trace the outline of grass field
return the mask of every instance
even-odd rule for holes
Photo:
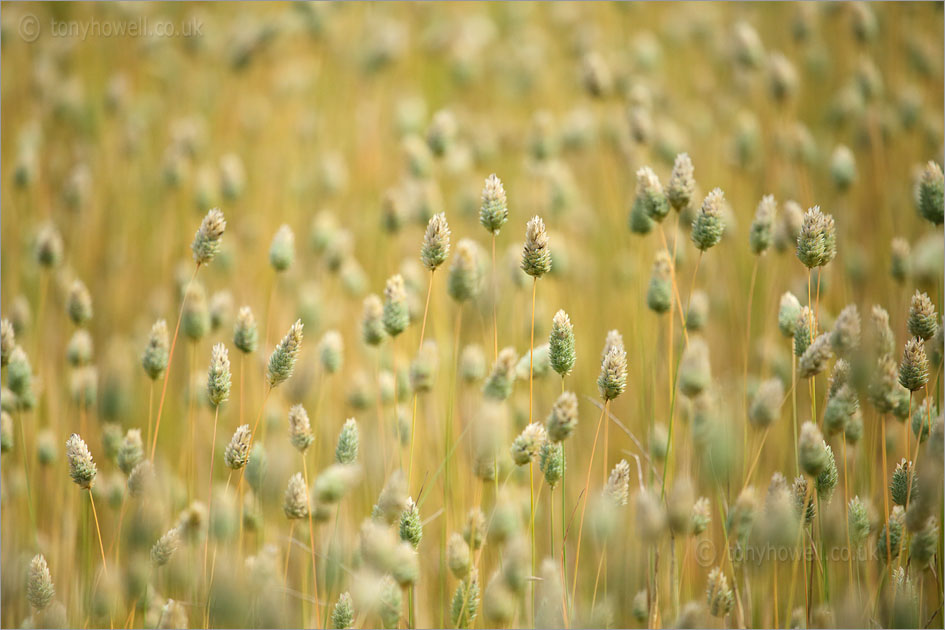
[[[943,172],[943,18],[942,3],[240,3],[180,3],[4,3],[0,14],[2,390],[0,621],[1,627],[944,627],[943,619]]]

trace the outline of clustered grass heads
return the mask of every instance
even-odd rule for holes
[[[675,156],[674,164],[666,190],[667,199],[674,210],[680,212],[689,207],[695,192],[694,170],[692,162],[687,153],[681,153]]]
[[[37,554],[31,559],[28,571],[26,597],[31,606],[38,614],[47,608],[55,595],[55,588],[47,562],[43,554]]]
[[[67,296],[67,311],[71,321],[77,326],[81,326],[87,323],[93,317],[93,310],[91,296],[86,286],[80,279],[75,278],[69,288]]]
[[[720,567],[714,567],[710,572],[707,579],[706,600],[710,614],[716,617],[723,617],[728,614],[732,610],[734,603],[734,596],[727,579]]]
[[[644,211],[651,220],[661,222],[668,214],[670,210],[670,205],[659,179],[649,166],[643,166],[636,172],[637,186],[636,194]]]
[[[180,532],[177,527],[173,527],[166,532],[155,542],[150,551],[150,557],[152,564],[156,567],[160,567],[166,565],[180,545]]]
[[[805,213],[800,232],[797,239],[796,256],[809,269],[823,266],[832,261],[836,254],[836,235],[835,224],[832,216],[821,212],[819,206],[814,206]]]
[[[840,356],[848,357],[859,347],[861,331],[861,322],[858,310],[855,304],[850,304],[843,309],[835,320],[834,327],[830,337],[830,343],[834,351]]]
[[[508,219],[508,209],[506,195],[502,182],[495,174],[491,174],[486,180],[481,195],[480,222],[492,235],[497,235]]]
[[[777,203],[772,195],[765,195],[759,203],[756,209],[755,215],[750,228],[749,239],[749,245],[753,254],[757,255],[761,255],[770,247],[773,237],[774,224],[777,212]]]
[[[269,261],[271,265],[276,272],[281,272],[287,270],[291,265],[294,259],[295,253],[295,238],[291,227],[286,224],[282,224],[278,229],[274,236],[269,249]]]
[[[301,453],[304,453],[314,441],[310,420],[305,408],[300,404],[296,404],[289,409],[288,416],[288,426],[290,443]]]
[[[702,393],[711,383],[711,370],[708,346],[700,336],[692,339],[684,351],[679,364],[679,381],[680,391],[688,397],[693,398]]]
[[[941,167],[935,161],[929,161],[923,169],[917,186],[916,197],[916,205],[919,215],[937,226],[942,224],[945,219],[945,176]]]
[[[563,310],[558,310],[553,318],[549,341],[550,362],[552,369],[563,378],[571,373],[576,361],[575,343],[573,327],[568,314]]]
[[[599,393],[602,399],[609,401],[615,399],[625,391],[627,374],[627,356],[621,335],[618,331],[613,330],[608,333],[599,377],[597,381]]]
[[[756,391],[749,408],[749,419],[752,425],[758,428],[765,428],[769,426],[779,418],[781,405],[784,397],[784,386],[780,379],[772,378],[761,383]]]
[[[491,372],[484,385],[483,392],[486,397],[498,401],[504,401],[511,395],[515,379],[515,369],[517,361],[517,356],[514,348],[506,347],[501,350]]]
[[[122,440],[118,449],[117,462],[120,469],[125,475],[130,475],[132,471],[142,460],[144,456],[143,444],[140,429],[129,429]]]
[[[226,223],[223,213],[217,208],[213,208],[206,215],[196,233],[192,245],[193,259],[198,266],[210,263],[219,251],[222,237],[226,227]]]
[[[722,216],[725,200],[723,191],[715,187],[705,198],[692,224],[691,239],[698,249],[703,252],[718,244],[722,237],[725,227]]]
[[[280,343],[276,347],[270,355],[267,368],[267,384],[272,388],[284,382],[291,376],[300,350],[303,337],[303,325],[301,320],[296,320]]]
[[[258,331],[256,321],[250,307],[245,305],[240,307],[234,325],[233,342],[236,348],[245,354],[251,354],[257,349],[258,343]]]
[[[237,427],[224,453],[224,461],[226,466],[232,470],[239,470],[246,466],[250,454],[251,432],[248,423]]]
[[[359,432],[357,423],[354,418],[349,418],[344,423],[338,437],[335,452],[335,459],[337,463],[347,465],[356,463],[358,458],[359,444]]]
[[[552,260],[549,245],[549,237],[544,222],[541,217],[535,216],[527,222],[525,240],[522,254],[521,267],[527,274],[535,278],[539,278],[551,270]]]
[[[657,314],[663,314],[670,310],[672,303],[672,264],[670,254],[665,249],[661,249],[656,255],[653,265],[646,296],[647,306]]]
[[[231,373],[228,352],[224,344],[218,343],[213,346],[207,379],[207,388],[208,398],[213,407],[218,407],[229,399],[231,384]]]
[[[291,520],[307,518],[309,514],[309,504],[308,489],[302,474],[297,472],[290,477],[284,494],[283,503],[283,511],[286,517]]]
[[[447,258],[450,248],[450,230],[444,213],[439,213],[431,217],[427,225],[421,249],[421,263],[430,271],[436,270]]]
[[[375,294],[369,294],[364,300],[363,304],[361,333],[363,341],[370,346],[379,346],[387,336],[383,320],[384,306],[380,298]]]
[[[822,372],[826,367],[828,362],[833,356],[833,350],[831,346],[831,337],[827,332],[816,337],[813,341],[804,351],[799,360],[798,365],[799,375],[803,378],[810,378]]]
[[[479,249],[477,244],[469,239],[461,239],[458,244],[449,272],[447,287],[448,294],[456,301],[462,303],[472,299],[478,295],[481,284],[482,263],[479,259]]]
[[[779,331],[786,337],[794,337],[801,314],[801,306],[796,296],[792,293],[788,291],[781,295],[778,316],[778,323]]]
[[[924,345],[919,338],[912,338],[905,345],[901,362],[899,366],[898,377],[898,383],[911,392],[918,390],[925,386],[928,381],[929,364]]]
[[[387,280],[384,292],[384,300],[382,318],[384,327],[388,335],[395,337],[404,331],[409,323],[409,309],[404,280],[400,274],[396,274]]]
[[[909,333],[913,336],[927,341],[933,337],[938,329],[938,319],[934,305],[928,295],[923,292],[916,291],[911,300],[907,323]]]

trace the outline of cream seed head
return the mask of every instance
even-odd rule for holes
[[[249,306],[243,305],[239,310],[234,325],[234,344],[243,354],[249,354],[253,352],[257,349],[258,341],[258,334],[257,325],[253,314]]]
[[[66,355],[68,363],[74,367],[81,367],[87,365],[91,362],[93,354],[93,341],[89,332],[85,329],[77,329],[71,337],[66,349]]]
[[[410,380],[411,386],[415,392],[428,392],[432,390],[438,366],[439,357],[437,345],[435,341],[431,339],[426,339],[415,358],[411,363],[410,368]]]
[[[511,447],[511,452],[513,461],[517,466],[522,466],[535,460],[538,455],[540,447],[546,438],[545,429],[540,423],[531,423],[524,428],[520,435],[515,438]]]
[[[301,320],[296,320],[286,335],[273,351],[269,359],[267,369],[267,381],[270,387],[275,387],[289,378],[292,374],[300,350],[303,337],[303,325]]]
[[[778,326],[781,333],[786,337],[793,337],[797,326],[798,319],[801,313],[801,306],[796,296],[789,291],[781,295],[778,316]]]
[[[680,391],[689,398],[696,397],[706,389],[711,383],[711,369],[709,357],[709,349],[702,337],[694,337],[684,351],[679,364],[679,379]]]
[[[508,346],[500,351],[492,370],[484,385],[483,390],[485,397],[498,401],[504,401],[510,396],[514,385],[517,356],[514,348]]]
[[[469,571],[471,564],[471,552],[468,544],[459,533],[455,532],[450,535],[447,545],[447,565],[454,576],[460,579],[466,576]]]
[[[140,429],[129,429],[122,441],[118,449],[117,460],[118,466],[125,475],[129,475],[132,471],[142,460],[144,456],[143,444]]]
[[[67,311],[71,320],[75,325],[80,326],[84,325],[92,318],[93,312],[91,296],[85,284],[79,279],[75,279],[69,287],[67,299]]]
[[[919,390],[928,382],[929,363],[922,340],[916,337],[907,341],[899,367],[898,380],[900,385],[912,392]]]
[[[166,565],[180,544],[180,532],[176,527],[170,529],[158,539],[152,547],[150,553],[150,558],[153,565],[159,567]]]
[[[666,189],[666,196],[673,209],[679,212],[689,207],[695,190],[694,171],[692,161],[687,153],[681,153],[676,156],[668,185]]]
[[[909,242],[905,239],[901,237],[894,237],[891,243],[890,250],[890,274],[897,283],[902,284],[910,277],[912,272],[911,249]]]
[[[229,398],[231,383],[231,372],[227,349],[223,343],[213,345],[207,380],[207,388],[208,400],[214,407],[218,407]]]
[[[149,336],[148,343],[142,356],[142,366],[150,379],[155,380],[162,375],[167,366],[168,358],[169,343],[167,326],[165,320],[159,319],[152,327]]]
[[[773,238],[773,234],[774,224],[777,212],[777,203],[772,195],[765,195],[757,206],[753,221],[750,228],[749,239],[749,245],[753,254],[760,255],[764,253],[769,247]]]
[[[549,237],[543,220],[537,215],[527,222],[525,240],[522,256],[521,267],[528,275],[538,278],[549,272],[552,266],[552,260],[549,245]]]
[[[450,267],[447,285],[448,294],[459,303],[465,302],[476,297],[480,290],[482,265],[479,259],[479,250],[477,244],[469,239],[461,239],[457,245],[456,252]]]
[[[314,440],[309,417],[305,409],[300,403],[290,408],[288,414],[288,426],[290,442],[296,449],[303,453],[309,448]]]
[[[502,227],[508,221],[508,209],[506,195],[502,182],[495,174],[491,174],[485,181],[481,196],[480,222],[492,235],[498,235]]]
[[[728,584],[728,580],[719,567],[715,567],[710,572],[707,579],[706,596],[707,603],[710,614],[716,617],[723,617],[728,614],[732,610],[734,603],[734,596]]]
[[[833,350],[831,346],[829,334],[825,333],[818,336],[805,350],[798,362],[798,373],[801,378],[809,378],[822,372],[826,367],[828,362],[833,356]]]
[[[572,434],[578,423],[578,401],[574,392],[564,391],[557,399],[553,405],[545,426],[549,439],[554,442],[561,442],[566,439]]]
[[[819,428],[813,422],[807,421],[802,425],[798,441],[798,456],[801,469],[807,476],[817,478],[828,464],[828,458],[822,434]]]
[[[553,489],[564,475],[566,463],[563,444],[559,442],[557,443],[546,440],[541,446],[539,450],[539,468],[545,478],[546,483]]]
[[[855,304],[850,304],[842,310],[835,321],[834,328],[830,337],[830,344],[838,355],[849,357],[859,346],[861,333],[861,322],[858,310]]]
[[[604,491],[608,499],[616,506],[626,506],[629,501],[629,492],[630,470],[629,464],[625,459],[621,459],[613,468],[608,478]]]
[[[636,172],[637,182],[636,194],[642,205],[644,211],[652,221],[660,222],[669,214],[670,206],[658,177],[648,166],[643,166]]]
[[[449,253],[450,245],[450,230],[444,213],[439,213],[432,216],[427,225],[421,249],[421,263],[430,271],[436,270],[446,259]]]
[[[330,330],[325,332],[318,345],[318,351],[320,362],[323,368],[327,373],[332,374],[337,373],[342,367],[344,352],[343,339],[340,333],[336,330]]]
[[[41,554],[37,554],[32,559],[29,566],[27,585],[27,599],[31,606],[38,612],[45,610],[55,595],[55,589],[45,557]]]
[[[576,361],[573,326],[567,313],[563,310],[559,310],[554,316],[549,340],[550,364],[553,370],[563,377],[571,373]]]
[[[807,267],[811,269],[825,265],[832,261],[836,254],[836,234],[834,220],[832,216],[821,212],[819,206],[814,206],[805,213],[800,232],[797,238],[796,254],[799,260]]]
[[[36,237],[35,244],[35,254],[37,262],[42,266],[46,268],[50,268],[56,266],[61,262],[63,250],[63,243],[61,235],[57,227],[51,222],[47,222],[40,229]]]
[[[0,319],[0,366],[5,367],[9,362],[10,356],[16,345],[15,333],[13,324],[6,318]]]
[[[722,237],[725,228],[722,216],[722,207],[725,202],[724,195],[721,189],[715,188],[705,198],[692,224],[691,238],[698,249],[704,251],[718,244]]]
[[[387,335],[383,321],[383,314],[384,308],[383,303],[379,297],[375,294],[369,294],[364,300],[363,304],[362,319],[362,339],[368,345],[373,346],[377,346],[383,342]]]
[[[646,296],[648,308],[658,314],[666,313],[672,306],[672,289],[671,278],[672,264],[670,255],[664,248],[657,252],[653,266]]]
[[[207,213],[195,235],[192,245],[193,259],[197,265],[209,264],[219,251],[221,239],[226,227],[226,222],[223,214],[218,208],[213,208]]]
[[[208,333],[210,326],[210,316],[205,289],[199,282],[195,281],[188,285],[183,298],[183,305],[181,313],[180,327],[185,336],[192,341],[198,341]]]
[[[871,310],[871,317],[874,339],[874,351],[877,357],[891,356],[895,350],[895,337],[890,325],[889,314],[884,308],[878,305],[874,305]]]
[[[248,423],[237,427],[224,453],[224,461],[226,466],[232,470],[239,470],[245,466],[249,458],[249,451],[252,435]]]
[[[291,265],[294,259],[295,253],[295,238],[292,229],[287,225],[283,224],[279,228],[274,236],[269,249],[269,260],[271,265],[275,271],[280,272],[287,270]]]
[[[404,280],[400,273],[388,278],[384,292],[384,300],[382,320],[388,335],[395,337],[404,331],[409,323],[409,310]]]
[[[283,510],[287,518],[291,520],[307,518],[309,514],[309,504],[308,489],[303,477],[302,473],[296,473],[290,477],[284,496],[283,505]]]
[[[85,441],[77,434],[73,433],[66,443],[66,451],[69,467],[70,476],[79,487],[85,489],[91,489],[94,483],[97,473],[97,469]]]
[[[917,337],[923,340],[929,340],[934,336],[938,328],[938,319],[934,305],[929,297],[927,293],[917,291],[911,299],[907,324],[910,335]]]
[[[621,344],[612,346],[603,360],[599,377],[597,382],[600,395],[606,401],[613,400],[625,391],[627,374],[627,356]]]
[[[752,400],[749,410],[749,421],[757,428],[764,428],[769,426],[780,417],[780,411],[784,396],[784,387],[780,379],[774,378],[765,381],[760,384]]]

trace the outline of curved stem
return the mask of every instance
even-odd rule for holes
[[[212,489],[215,451],[217,428],[218,422],[219,406],[215,406],[214,411],[214,419],[211,448],[210,466],[208,474],[208,523],[212,523]],[[208,556],[209,536],[207,536],[204,547],[203,570],[205,578],[207,575],[207,562]]]
[[[88,489],[91,504],[93,516],[97,532],[104,573],[106,577],[108,576],[107,564],[100,529],[97,513],[94,502],[94,498],[91,491],[91,488]]]
[[[410,453],[408,465],[408,491],[411,485],[412,477],[414,448],[416,439],[416,420],[417,412],[418,394],[415,390],[414,394],[410,441]],[[432,289],[435,270],[431,270],[424,310],[418,352],[422,349]]]
[[[609,400],[606,400],[602,410],[598,422],[587,471],[583,495],[583,501],[581,517],[579,524],[578,536],[576,547],[574,570],[572,585],[571,601],[575,603],[576,585],[577,581],[583,528],[588,500],[588,492],[590,480],[590,476],[596,451],[596,447],[602,424],[609,406]]]

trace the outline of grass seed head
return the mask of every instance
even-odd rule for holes
[[[535,216],[527,222],[524,247],[522,254],[521,268],[530,276],[537,278],[551,271],[552,261],[549,245],[549,237],[544,222],[541,217]]]
[[[207,388],[208,398],[213,407],[218,407],[229,399],[231,384],[231,373],[228,352],[224,344],[218,343],[213,346],[207,379]]]
[[[564,310],[558,310],[553,319],[551,331],[549,338],[550,363],[553,370],[563,377],[570,374],[576,361],[574,332],[569,316]]]
[[[307,518],[309,514],[309,504],[308,489],[302,474],[298,472],[291,476],[288,482],[283,501],[283,511],[288,519],[300,519]]]
[[[915,562],[921,567],[926,567],[930,562],[936,553],[939,534],[939,530],[935,516],[928,518],[924,527],[913,536],[910,546],[909,556],[911,561]]]
[[[144,449],[140,429],[129,429],[125,435],[118,450],[117,459],[118,466],[125,475],[130,475],[132,471],[144,458]]]
[[[809,347],[816,336],[817,322],[810,307],[804,305],[801,309],[795,322],[794,333],[794,355],[799,358],[802,357]]]
[[[804,522],[808,524],[812,523],[816,514],[815,501],[814,496],[812,492],[808,494],[808,478],[803,476],[798,476],[794,480],[791,488],[795,513],[799,517],[803,517]],[[807,501],[805,510],[805,497]]]
[[[446,259],[449,253],[451,233],[444,213],[439,213],[431,217],[427,225],[421,249],[421,263],[430,271],[436,270]]]
[[[57,227],[52,222],[47,222],[40,229],[36,237],[34,249],[37,262],[43,267],[48,269],[59,265],[62,259],[63,251],[63,243],[61,235]]]
[[[698,249],[704,251],[718,244],[721,240],[725,227],[722,216],[725,201],[724,194],[721,189],[715,188],[705,198],[692,224],[691,238]]]
[[[291,376],[300,350],[303,337],[303,325],[301,320],[296,320],[285,336],[272,352],[269,358],[267,370],[267,381],[270,387],[274,387],[282,383]]]
[[[666,190],[667,199],[675,211],[680,212],[689,207],[695,192],[694,170],[692,162],[687,153],[681,153],[675,156],[674,164]]]
[[[149,460],[142,460],[132,469],[128,476],[128,480],[127,484],[129,493],[132,497],[140,498],[147,494],[153,486],[155,481],[155,476],[153,466]]]
[[[830,342],[835,352],[839,355],[848,357],[859,347],[861,332],[861,322],[858,310],[855,304],[850,304],[842,310],[835,321],[834,328],[831,334]]]
[[[691,515],[691,532],[693,536],[699,535],[706,530],[711,520],[711,504],[708,498],[701,497],[694,503]]]
[[[808,421],[802,425],[798,441],[798,456],[801,469],[807,476],[817,478],[828,464],[828,457],[821,431],[814,422]]]
[[[166,565],[174,553],[178,549],[180,542],[180,533],[176,527],[170,529],[158,539],[152,547],[150,553],[151,562],[156,567],[160,567]]]
[[[697,396],[711,384],[711,370],[708,346],[702,338],[698,337],[692,339],[684,351],[679,363],[679,377],[680,391],[688,397],[692,398]]]
[[[636,172],[637,182],[636,194],[643,206],[644,211],[651,220],[661,222],[669,214],[670,206],[658,177],[648,166],[643,166]]]
[[[895,335],[891,328],[889,316],[888,312],[882,307],[878,305],[874,305],[871,310],[871,317],[873,337],[873,350],[875,355],[879,358],[891,356],[895,350]]]
[[[469,239],[463,239],[458,242],[455,255],[450,267],[447,285],[448,294],[455,300],[461,303],[475,298],[479,291],[481,282],[482,265],[479,259],[479,252],[478,245]]]
[[[418,507],[412,498],[408,496],[405,510],[401,513],[399,521],[399,535],[401,540],[409,543],[416,550],[422,539],[423,532],[423,528]]]
[[[415,358],[411,363],[410,368],[410,383],[414,391],[419,393],[428,392],[432,390],[438,366],[439,355],[437,345],[435,341],[431,339],[426,339]]]
[[[238,426],[224,452],[224,461],[226,466],[232,470],[238,470],[242,468],[246,465],[249,458],[249,453],[251,438],[251,432],[248,424]]]
[[[0,413],[0,452],[4,453],[8,453],[13,450],[14,430],[12,417],[5,410]]]
[[[942,168],[935,161],[929,161],[924,167],[917,187],[916,204],[919,215],[936,225],[941,225],[945,219],[945,178]]]
[[[826,436],[833,436],[846,431],[847,426],[858,409],[859,403],[855,390],[848,384],[843,383],[836,391],[829,395],[827,403],[824,409],[823,426]]]
[[[848,504],[848,522],[851,541],[858,546],[867,540],[870,532],[871,526],[868,508],[866,504],[856,495]]]
[[[491,174],[485,181],[481,196],[480,222],[492,235],[498,235],[502,227],[508,221],[508,209],[506,195],[502,182],[495,174]]]
[[[78,434],[73,433],[66,442],[68,463],[70,475],[73,480],[80,488],[89,489],[93,486],[97,473],[97,469],[86,443]]]
[[[616,506],[626,506],[629,501],[629,493],[630,467],[626,460],[622,459],[614,466],[609,476],[604,489],[605,494],[610,501]]]
[[[516,465],[521,466],[528,464],[536,459],[538,455],[540,447],[546,438],[545,429],[541,424],[533,422],[525,427],[519,436],[516,437],[511,447],[511,453],[513,461]]]
[[[337,463],[347,465],[356,463],[358,458],[359,442],[359,432],[357,423],[354,418],[350,418],[345,421],[339,434],[335,451],[335,459]]]
[[[287,270],[291,265],[294,259],[295,253],[295,240],[293,230],[287,225],[283,223],[279,228],[274,236],[269,249],[269,261],[275,271],[280,272]]]
[[[911,299],[907,324],[910,335],[917,337],[923,340],[929,340],[934,336],[938,328],[938,318],[934,306],[927,293],[917,291]]]
[[[821,212],[819,206],[813,206],[804,215],[802,226],[797,238],[796,254],[799,260],[809,269],[826,265],[836,256],[836,236],[834,220],[832,216]]]
[[[81,367],[87,365],[91,362],[93,354],[93,341],[91,336],[87,330],[83,329],[77,329],[70,339],[66,349],[66,355],[68,363],[73,367]]]
[[[250,307],[245,305],[240,307],[234,325],[233,343],[243,354],[249,354],[256,351],[258,344],[258,333],[256,321]]]
[[[839,477],[834,455],[831,447],[824,442],[824,448],[826,455],[826,464],[822,472],[817,476],[816,483],[816,487],[818,498],[822,505],[829,502],[837,485]]]
[[[901,237],[897,237],[892,240],[890,250],[890,273],[892,277],[897,283],[902,284],[910,277],[912,272],[911,255],[911,248],[908,241]]]
[[[781,295],[778,316],[778,324],[780,332],[786,337],[793,337],[796,329],[799,317],[801,313],[801,306],[796,296],[792,293],[788,291]]]
[[[447,545],[447,564],[451,572],[456,578],[461,579],[467,575],[470,569],[472,556],[469,545],[463,538],[461,534],[455,532],[450,535]]]
[[[615,399],[625,391],[627,375],[627,355],[621,340],[620,344],[614,344],[605,355],[601,365],[600,374],[597,381],[600,396],[606,401]]]
[[[206,335],[210,327],[210,321],[209,310],[205,291],[203,285],[195,281],[189,284],[183,297],[184,303],[181,315],[181,329],[186,337],[195,342],[199,340]]]
[[[483,393],[487,398],[498,401],[505,401],[511,394],[515,379],[515,368],[517,361],[516,350],[510,346],[501,350],[490,374],[483,387]]]
[[[364,299],[361,331],[363,340],[367,345],[374,346],[380,345],[387,336],[383,321],[384,306],[380,298],[375,294],[370,294]]]
[[[647,306],[657,314],[663,314],[670,310],[672,303],[672,287],[671,280],[672,264],[670,255],[664,248],[657,252],[652,269],[646,296]]]
[[[833,356],[833,349],[831,345],[831,334],[825,333],[818,336],[814,340],[805,350],[798,361],[798,373],[801,378],[810,378],[822,372],[826,367],[828,362]]]
[[[780,411],[784,396],[784,386],[780,379],[774,378],[762,382],[755,393],[749,408],[749,419],[752,425],[758,428],[764,428],[769,426],[780,417]]]
[[[222,237],[226,227],[226,222],[223,214],[218,208],[213,208],[207,213],[195,235],[192,245],[193,258],[196,264],[201,265],[210,263],[219,251]]]
[[[772,195],[765,195],[757,206],[753,221],[750,228],[749,239],[749,245],[753,254],[758,255],[762,254],[770,247],[773,237],[774,224],[777,212],[777,203]]]
[[[324,370],[329,374],[337,373],[342,367],[344,352],[343,338],[338,330],[330,330],[325,332],[318,345],[318,351],[320,362]]]
[[[734,603],[734,596],[728,584],[728,580],[719,567],[715,567],[710,572],[707,579],[706,596],[707,603],[710,614],[716,617],[723,617],[728,614],[732,610]]]
[[[929,364],[924,345],[920,338],[914,338],[907,341],[899,367],[898,378],[899,384],[903,387],[912,392],[919,390],[928,382]]]
[[[75,279],[70,286],[67,297],[67,311],[72,322],[78,326],[82,326],[92,318],[93,312],[91,296],[85,284],[79,279]]]
[[[784,252],[796,248],[798,237],[802,228],[804,219],[804,210],[796,201],[788,200],[782,206],[780,217],[775,229],[774,238],[775,249],[779,252]]]
[[[546,421],[545,427],[549,439],[554,442],[562,442],[572,434],[578,423],[578,401],[576,396],[573,392],[565,391],[557,398]]]
[[[889,517],[888,524],[888,545],[889,553],[887,557],[887,527],[885,524],[877,537],[876,546],[876,556],[881,559],[884,563],[889,564],[899,555],[904,531],[905,513],[904,508],[900,505],[895,505]]]
[[[914,472],[913,463],[902,458],[897,464],[891,478],[890,486],[890,497],[895,505],[905,506],[907,501],[918,500],[917,487],[918,479]],[[910,480],[911,478],[911,491],[909,490]]]
[[[32,559],[29,566],[27,585],[27,599],[32,607],[38,612],[45,610],[55,595],[55,589],[45,557],[41,554],[37,554]]]
[[[563,444],[559,442],[546,441],[541,444],[539,452],[539,467],[545,478],[546,482],[552,490],[564,475],[566,464]]]
[[[383,319],[384,328],[391,337],[395,337],[405,330],[409,323],[409,310],[404,280],[400,273],[388,278],[384,292]]]
[[[0,366],[5,367],[8,365],[12,351],[16,346],[16,338],[13,324],[6,318],[0,319]]]
[[[288,426],[290,442],[293,446],[303,454],[314,441],[309,417],[305,409],[300,403],[290,408],[288,414]]]
[[[451,620],[454,628],[460,629],[472,627],[476,617],[480,601],[480,593],[478,575],[474,572],[461,580],[452,598],[450,610]]]

